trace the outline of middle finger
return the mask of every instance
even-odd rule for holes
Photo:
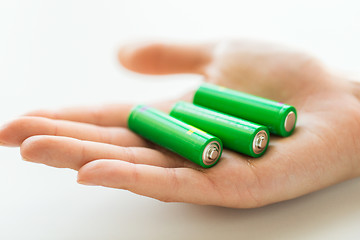
[[[171,153],[164,153],[154,149],[139,147],[124,147],[108,144],[88,141],[84,141],[68,137],[52,136],[33,136],[24,141],[21,146],[21,154],[25,160],[33,162],[42,163],[51,166],[61,168],[69,168],[77,170],[87,163],[99,159],[117,159],[126,161],[137,164],[144,164],[165,167],[176,167],[193,166],[192,162],[188,162],[184,159]]]

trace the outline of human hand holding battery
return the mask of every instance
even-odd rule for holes
[[[203,169],[171,152],[146,141],[127,129],[127,121],[130,109],[134,106],[124,104],[90,108],[73,108],[56,111],[37,111],[15,120],[6,125],[0,132],[0,141],[4,145],[21,146],[21,152],[24,159],[57,167],[64,167],[79,170],[78,181],[85,184],[111,187],[130,190],[135,193],[159,199],[163,201],[175,201],[235,207],[255,207],[293,198],[360,175],[359,160],[360,142],[357,136],[360,132],[360,85],[339,78],[333,75],[316,60],[304,54],[272,45],[240,41],[211,44],[191,45],[150,44],[126,46],[119,53],[120,62],[128,69],[147,74],[193,73],[203,75],[206,81],[274,100],[294,105],[298,112],[297,129],[291,137],[281,138],[272,135],[269,150],[261,158],[255,159],[224,149],[221,159],[215,167],[208,169]],[[156,107],[168,113],[176,99],[157,104]],[[181,98],[190,102],[193,92]]]

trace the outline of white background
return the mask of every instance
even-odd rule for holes
[[[273,41],[302,49],[320,58],[333,69],[357,77],[360,71],[360,4],[356,1],[288,1],[284,0],[268,1],[264,0],[248,1],[169,1],[123,0],[109,1],[28,1],[0,0],[0,124],[30,110],[40,108],[56,108],[64,106],[129,101],[154,101],[181,94],[200,83],[201,77],[190,75],[151,77],[127,72],[116,63],[116,50],[123,43],[141,40],[167,40],[179,42],[194,42],[234,38],[242,38]],[[0,239],[230,239],[360,239],[360,179],[355,179],[300,198],[257,209],[243,210],[175,203],[168,204],[120,190],[81,186],[76,183],[76,171],[57,169],[22,161],[18,149],[0,148]]]

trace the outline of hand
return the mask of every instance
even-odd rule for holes
[[[22,155],[25,160],[46,164],[50,166],[70,168],[78,170],[78,183],[97,185],[122,189],[168,202],[184,202],[241,208],[256,207],[297,197],[348,179],[359,176],[360,172],[360,100],[360,85],[333,75],[315,59],[302,53],[272,45],[239,41],[212,44],[190,45],[150,44],[126,46],[119,53],[120,62],[128,69],[147,74],[195,73],[203,75],[206,81],[294,105],[298,111],[298,123],[294,134],[287,138],[271,136],[270,146],[263,157],[255,159],[224,149],[222,157],[217,165],[209,169],[201,169],[189,161],[144,140],[127,129],[127,118],[132,105],[112,105],[90,108],[72,108],[55,111],[36,111],[14,120],[3,127],[0,131],[0,143],[9,146],[20,146]],[[155,105],[165,111],[169,111],[173,100]],[[191,101],[191,93],[183,99]]]

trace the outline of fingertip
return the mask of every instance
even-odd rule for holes
[[[211,61],[211,56],[213,45],[211,44],[169,44],[157,42],[144,42],[140,43],[127,44],[120,48],[118,52],[118,61],[126,68],[133,71],[146,74],[162,74],[185,73],[196,73],[201,74],[203,67]]]
[[[7,134],[7,130],[9,125],[9,123],[4,123],[0,128],[0,146],[11,146],[13,145],[8,142],[9,134]]]
[[[113,160],[99,159],[90,162],[84,165],[78,170],[77,181],[79,184],[88,185],[92,185],[109,186],[113,185],[112,180],[113,176],[118,176],[117,174],[113,174],[117,171],[116,169],[120,167],[121,164],[126,164],[126,162],[124,162],[117,160]],[[114,167],[114,163],[118,166]]]
[[[22,159],[26,161],[35,162],[38,157],[37,155],[38,151],[38,147],[40,146],[42,141],[44,141],[44,137],[46,136],[42,136],[38,135],[39,136],[33,136],[26,139],[21,143],[20,148],[20,153],[22,157]]]
[[[78,170],[77,179],[77,183],[84,185],[93,186],[99,185],[97,182],[96,173],[93,172],[97,170],[95,169],[91,163],[96,162],[96,160],[87,164],[86,164]]]
[[[128,68],[128,63],[129,55],[128,51],[129,53],[129,48],[130,48],[129,44],[127,44],[122,46],[118,49],[117,54],[117,58],[120,64],[125,67]]]
[[[145,42],[137,43],[127,44],[121,47],[118,52],[118,59],[121,64],[126,68],[133,71],[141,73],[152,74],[157,73],[158,69],[156,68],[156,64],[160,54],[164,51],[164,44]]]
[[[87,183],[90,183],[95,176],[96,178],[96,171],[97,171],[99,166],[102,164],[100,160],[94,160],[84,165],[78,170],[77,181],[78,183],[88,185]]]
[[[69,156],[75,153],[71,152],[66,152],[67,145],[72,145],[76,140],[68,137],[44,135],[37,135],[26,138],[21,144],[20,147],[20,153],[22,158],[32,162],[41,163],[51,166],[58,167],[68,167],[70,164],[66,161],[58,161],[62,158],[69,159]],[[54,149],[63,149],[66,151],[54,151]],[[73,169],[79,168],[76,166],[72,166]],[[68,140],[65,144],[64,140]]]
[[[0,141],[2,146],[13,147],[18,147],[24,139],[21,138],[21,134],[20,133],[25,131],[29,124],[31,124],[30,118],[26,117],[19,117],[15,119],[2,125],[0,129]]]

